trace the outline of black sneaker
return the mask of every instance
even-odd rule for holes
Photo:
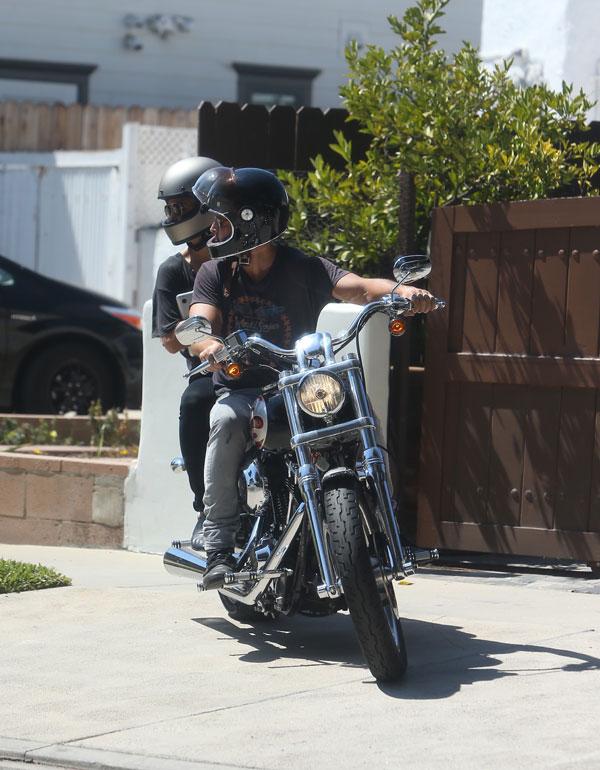
[[[221,550],[213,551],[208,554],[207,565],[207,569],[203,576],[202,584],[205,590],[224,587],[224,575],[235,570],[237,563],[233,555],[233,549],[223,549]]]
[[[203,531],[205,516],[201,513],[198,518],[191,536],[191,546],[193,550],[200,551],[204,550],[205,546]]]

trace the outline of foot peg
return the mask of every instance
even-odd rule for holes
[[[255,583],[263,578],[274,579],[289,576],[291,570],[274,570],[270,571],[245,571],[224,573],[222,584],[218,585],[212,583],[208,589],[201,580],[197,584],[198,591],[203,591],[229,587],[242,583],[246,583],[250,582]]]
[[[439,559],[439,553],[437,549],[426,549],[414,548],[412,551],[414,561],[418,564],[426,564]]]
[[[240,582],[249,581],[254,581],[258,579],[258,572],[242,572],[238,573],[234,572],[229,572],[221,575],[222,580],[217,583],[214,579],[208,588],[205,586],[203,580],[197,583],[198,591],[203,591],[223,588]]]

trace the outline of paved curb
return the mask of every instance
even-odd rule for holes
[[[40,765],[78,770],[163,770],[167,767],[171,770],[241,770],[241,766],[203,761],[190,761],[178,760],[165,756],[142,755],[60,744],[47,745],[43,743],[0,736],[0,761],[7,760],[26,762],[30,766]]]

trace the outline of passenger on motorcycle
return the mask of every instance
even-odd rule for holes
[[[387,279],[364,278],[343,269],[322,257],[311,257],[277,240],[286,230],[289,214],[289,201],[284,186],[276,176],[265,170],[249,168],[232,169],[223,174],[208,188],[202,176],[194,189],[203,210],[214,216],[208,248],[212,259],[201,266],[196,277],[190,315],[200,315],[209,320],[214,334],[223,337],[238,329],[261,334],[266,339],[283,348],[291,348],[298,337],[315,330],[319,313],[333,299],[364,305],[391,292],[396,283]],[[211,367],[217,400],[210,413],[210,430],[205,460],[204,533],[208,563],[203,579],[204,589],[222,587],[224,575],[236,568],[233,556],[235,537],[239,524],[237,480],[244,455],[250,441],[249,422],[252,405],[264,386],[276,379],[276,374],[265,368],[247,368],[238,379],[231,378],[216,364]],[[395,291],[413,302],[413,313],[426,313],[435,309],[435,300],[429,292],[414,287],[400,286]],[[191,354],[208,361],[222,346],[216,340],[204,340],[191,346]]]
[[[164,217],[160,223],[173,245],[186,245],[181,250],[170,256],[159,266],[153,293],[152,316],[152,336],[160,338],[163,346],[170,354],[181,353],[186,358],[189,369],[199,362],[176,339],[173,328],[182,319],[176,296],[192,291],[199,266],[210,259],[206,244],[211,236],[210,227],[214,218],[212,214],[200,211],[200,205],[191,188],[201,175],[210,187],[220,166],[217,161],[204,157],[191,157],[176,162],[165,171],[159,185],[158,198],[164,201]],[[192,536],[192,547],[196,549],[203,547],[202,537],[204,484],[204,460],[209,430],[209,414],[215,400],[214,389],[209,378],[198,376],[191,379],[182,396],[180,404],[179,429],[180,446],[194,498],[193,506],[199,515]]]

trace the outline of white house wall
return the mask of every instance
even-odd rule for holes
[[[563,80],[565,61],[567,50],[568,0],[484,0],[484,8],[481,41],[481,55],[486,58],[507,57],[516,50],[525,49],[534,62],[538,62],[542,68],[544,81],[554,88],[558,88]]]
[[[540,74],[534,80],[540,80],[559,91],[563,81],[574,85],[575,90],[583,89],[592,101],[600,99],[600,54],[598,50],[598,40],[600,36],[600,0],[484,0],[481,36],[481,55],[488,59],[505,58],[522,49],[529,58],[533,70]],[[596,105],[589,113],[590,119],[600,120],[600,106]]]
[[[600,51],[599,47],[600,31],[600,3],[596,0],[569,0],[567,15],[568,19],[567,30],[567,54],[564,65],[564,81],[575,84],[577,89],[582,88],[586,93],[596,104],[589,116],[595,120],[600,120]]]
[[[224,3],[216,0],[180,0],[175,4],[151,0],[101,0],[3,0],[0,30],[0,49],[4,58],[98,65],[90,80],[89,101],[93,103],[192,108],[202,101],[237,100],[237,75],[232,68],[232,62],[319,69],[323,73],[314,81],[313,104],[320,107],[339,106],[338,87],[345,80],[346,66],[342,44],[348,35],[359,35],[365,43],[375,43],[390,47],[397,42],[386,21],[387,14],[402,15],[410,0],[371,0],[370,4],[357,0],[228,0]],[[127,13],[145,16],[157,13],[191,16],[193,23],[190,33],[177,32],[165,41],[147,30],[138,31],[145,47],[140,51],[126,50],[121,43],[126,31],[122,20]],[[449,50],[456,50],[464,38],[479,45],[482,0],[452,0],[447,10],[443,45]],[[40,85],[40,98],[44,98],[44,86]],[[28,95],[31,99],[31,87],[28,83]]]

